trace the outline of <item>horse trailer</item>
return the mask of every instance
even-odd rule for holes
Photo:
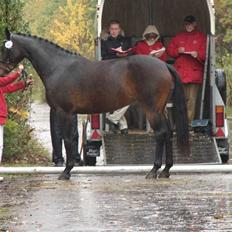
[[[226,163],[229,158],[229,133],[225,110],[226,102],[226,77],[223,69],[216,69],[215,64],[215,13],[213,0],[98,0],[96,12],[96,34],[95,45],[96,59],[101,61],[101,42],[103,35],[107,30],[110,21],[114,19],[120,21],[124,32],[127,37],[131,39],[132,45],[142,39],[142,35],[146,26],[152,24],[156,25],[160,33],[163,44],[167,46],[172,37],[182,30],[183,24],[183,20],[186,15],[192,15],[196,16],[198,23],[198,29],[207,35],[207,54],[204,71],[204,81],[198,99],[197,110],[195,119],[192,123],[192,129],[190,134],[191,152],[190,157],[182,157],[176,150],[176,146],[174,141],[174,162],[179,163]],[[105,114],[96,114],[90,115],[83,128],[83,144],[84,158],[86,165],[96,165],[96,157],[100,155],[100,147],[103,146],[104,163],[113,165],[132,164],[151,164],[154,158],[153,156],[155,147],[154,140],[154,135],[149,132],[149,126],[144,115],[136,104],[131,105],[126,115],[129,128],[129,135],[114,134],[110,132],[108,126],[105,122]],[[167,63],[173,64],[173,60],[170,58]]]

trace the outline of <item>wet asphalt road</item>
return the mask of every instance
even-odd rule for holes
[[[7,224],[14,231],[26,232],[31,231],[51,232],[102,231],[182,231],[187,232],[210,231],[232,231],[232,175],[211,174],[209,175],[173,175],[170,180],[145,180],[144,176],[129,175],[119,176],[111,176],[73,175],[71,181],[58,181],[56,175],[50,175],[42,177],[34,177],[33,184],[30,191],[29,197],[21,207],[17,207],[11,211],[14,212],[13,220]]]
[[[139,231],[167,231],[172,232],[179,231],[184,232],[213,231],[232,231],[232,174],[223,175],[221,174],[209,174],[205,175],[172,175],[170,180],[146,180],[143,175],[125,175],[121,176],[97,175],[72,175],[71,181],[66,182],[57,180],[57,175],[22,177],[10,180],[11,186],[15,186],[12,191],[17,193],[13,199],[21,199],[14,207],[10,206],[10,210],[11,216],[5,225],[0,225],[0,228],[7,228],[15,232],[32,232],[36,231],[47,232],[106,231],[126,231],[130,232]],[[33,108],[35,109],[34,115],[32,114],[31,124],[36,128],[36,134],[43,144],[51,151],[48,117],[49,108],[45,105],[41,105],[35,104]],[[9,193],[9,197],[5,199],[4,205],[12,205],[12,198]],[[11,190],[5,185],[6,192]]]

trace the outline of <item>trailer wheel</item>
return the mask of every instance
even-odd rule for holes
[[[221,157],[222,163],[224,164],[228,163],[229,159],[229,155],[227,154],[228,155],[222,154],[220,155]]]
[[[87,142],[87,138],[86,133],[83,133],[82,138],[83,139],[82,143],[83,155],[84,165],[87,166],[95,166],[97,161],[96,157],[89,156],[87,152],[89,149],[89,145],[90,145],[88,141]]]
[[[96,164],[96,157],[91,157],[87,155],[87,148],[86,143],[83,148],[83,154],[84,164],[87,166],[95,166]]]
[[[218,147],[222,162],[224,164],[228,163],[229,159],[229,144],[228,139],[221,139],[217,140],[217,143]]]
[[[94,157],[88,156],[87,151],[88,151],[88,147],[87,132],[87,127],[88,121],[84,122],[83,121],[82,128],[82,145],[83,155],[84,165],[87,166],[95,166],[96,164],[96,157]]]
[[[216,74],[215,77],[216,77],[215,81],[219,91],[223,100],[225,105],[226,105],[227,99],[227,84],[225,71],[222,69],[216,69],[215,74]]]

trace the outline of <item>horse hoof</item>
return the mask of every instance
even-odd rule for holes
[[[62,173],[59,177],[58,180],[69,180],[71,175],[66,173]]]
[[[157,172],[152,171],[148,173],[145,178],[148,179],[156,179],[157,177]]]
[[[166,178],[166,179],[170,177],[170,173],[166,172],[161,172],[159,176],[157,177],[160,178]]]

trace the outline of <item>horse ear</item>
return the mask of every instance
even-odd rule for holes
[[[7,40],[10,40],[11,34],[8,28],[5,28],[5,33]]]

